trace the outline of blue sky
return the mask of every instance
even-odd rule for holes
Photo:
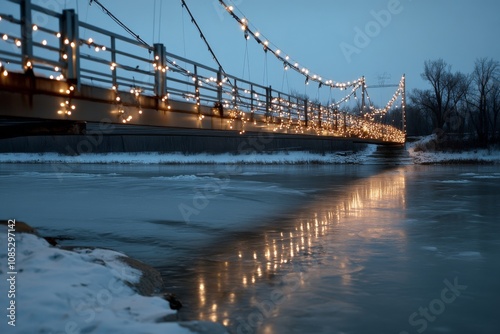
[[[251,27],[256,29],[278,48],[315,74],[338,81],[350,81],[364,75],[369,85],[377,85],[385,76],[385,83],[398,83],[402,74],[406,72],[408,89],[427,87],[420,77],[425,60],[442,58],[452,65],[454,70],[470,72],[477,57],[489,57],[499,59],[500,49],[498,34],[500,30],[500,2],[493,0],[342,0],[226,0],[235,7],[235,12],[249,20]],[[303,77],[290,71],[284,76],[283,65],[271,54],[265,55],[261,47],[253,40],[246,41],[239,26],[219,4],[219,0],[185,0],[227,72],[287,92],[293,90],[304,92],[314,97],[318,94],[316,84],[305,86]],[[216,66],[185,11],[181,7],[180,0],[99,0],[120,19],[149,43],[160,41],[166,45],[168,51],[210,65]],[[119,33],[126,34],[95,5],[89,6],[89,0],[33,0],[34,4],[48,4],[55,10],[60,11],[65,7],[77,9],[81,20]],[[382,89],[370,94],[387,101],[394,89]],[[249,61],[245,62],[246,51]]]
[[[500,46],[498,35],[500,31],[500,2],[493,0],[352,0],[348,1],[326,0],[235,0],[226,2],[235,5],[235,12],[241,11],[253,26],[284,52],[314,72],[337,81],[349,81],[365,75],[369,84],[376,85],[383,74],[392,78],[385,81],[397,83],[402,74],[406,72],[408,89],[426,87],[420,77],[425,59],[443,58],[456,70],[471,72],[475,58],[482,57],[500,58]],[[226,13],[216,0],[185,0],[204,31],[227,72],[246,76],[260,83],[268,81],[274,87],[288,89],[287,84],[283,85],[283,66],[269,53],[266,58],[261,46],[252,40],[248,41],[250,72],[248,76],[248,66],[244,67],[246,43],[239,25]],[[159,15],[161,6],[161,40],[170,52],[214,64],[189,18],[180,5],[180,0],[152,0],[132,1],[100,0],[119,17],[148,41],[159,38]],[[80,5],[80,16],[93,23],[105,23],[106,27],[115,28],[95,6],[89,7]],[[295,74],[287,74],[290,85],[299,91],[304,89],[304,79]],[[310,95],[315,88],[311,84],[307,89]],[[155,3],[157,16],[153,26]],[[266,61],[268,70],[267,79],[264,70]],[[368,38],[359,37],[362,31]]]

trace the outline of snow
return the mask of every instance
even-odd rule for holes
[[[432,143],[437,140],[437,135],[430,135],[408,145],[408,151],[415,164],[429,164],[450,163],[471,162],[500,164],[500,151],[483,149],[471,151],[457,152],[459,153],[441,152],[434,151],[428,147],[432,147]]]
[[[108,164],[112,163],[125,164],[267,164],[307,164],[311,163],[328,164],[352,164],[361,163],[372,153],[376,150],[376,145],[368,145],[367,149],[356,153],[348,154],[322,154],[299,151],[274,153],[270,154],[261,153],[261,154],[238,155],[228,154],[198,154],[188,155],[180,153],[161,154],[159,153],[118,153],[96,154],[83,154],[79,156],[67,156],[54,153],[45,153],[41,154],[31,153],[8,153],[0,154],[0,163],[38,163],[71,164],[75,163],[86,164]]]
[[[143,164],[147,165],[156,164],[186,165],[191,164],[257,164],[261,165],[306,164],[367,164],[371,162],[369,158],[377,149],[377,145],[367,145],[367,149],[357,152],[342,152],[322,154],[303,151],[297,151],[266,153],[259,153],[246,155],[224,154],[199,154],[165,153],[148,152],[120,153],[84,154],[77,156],[69,156],[56,153],[6,153],[0,154],[0,163],[39,163],[62,164]],[[467,163],[471,162],[500,164],[500,151],[483,149],[456,153],[432,151],[433,142],[437,140],[436,135],[430,135],[412,143],[407,143],[407,149],[414,164]]]
[[[2,297],[3,318],[0,324],[0,332],[31,333],[167,333],[180,334],[193,332],[175,322],[157,322],[160,318],[176,313],[171,310],[167,301],[159,297],[147,297],[138,294],[130,287],[130,283],[137,283],[141,276],[141,272],[128,266],[117,258],[126,256],[114,251],[99,249],[84,249],[73,251],[52,247],[43,239],[31,234],[16,234],[16,291],[15,302],[17,306],[15,328],[7,324],[5,310],[8,285],[2,284],[0,288]],[[1,229],[0,236],[2,240],[0,251],[1,262],[6,265],[0,268],[1,281],[6,282],[7,248],[3,241],[7,239],[6,229]]]

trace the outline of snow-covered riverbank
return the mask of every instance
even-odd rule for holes
[[[495,164],[500,164],[500,151],[496,150],[479,149],[471,151],[455,152],[443,152],[434,150],[435,144],[434,144],[437,139],[436,135],[429,135],[413,143],[407,144],[408,151],[412,159],[415,164],[458,164],[462,163]]]
[[[169,165],[233,164],[250,165],[337,164],[372,164],[377,162],[370,158],[377,150],[377,145],[367,145],[366,149],[358,152],[342,152],[323,154],[299,151],[247,154],[194,154],[145,152],[139,153],[120,153],[84,154],[77,156],[71,156],[54,153],[6,153],[0,154],[0,163],[9,163],[60,164],[54,169],[64,172],[67,168],[63,165],[82,164],[133,164],[152,165],[156,164]],[[418,164],[456,164],[465,163],[500,164],[500,151],[482,149],[460,152],[444,152],[433,150],[433,143],[437,140],[434,134],[423,138],[406,146],[413,163]],[[385,162],[381,159],[380,163]]]
[[[203,333],[225,333],[221,325],[197,322],[182,323],[172,322],[162,322],[166,317],[175,318],[176,311],[171,310],[169,302],[158,296],[144,296],[139,294],[134,286],[140,282],[142,272],[126,264],[122,259],[125,255],[111,250],[82,248],[71,251],[52,246],[44,239],[32,234],[12,232],[14,248],[7,249],[7,227],[3,225],[0,230],[1,245],[0,250],[0,259],[3,264],[0,273],[3,283],[10,277],[14,284],[1,284],[3,318],[0,325],[1,333],[168,333],[179,334],[196,332]],[[15,249],[15,267],[7,268],[8,258]],[[11,310],[5,310],[12,304]],[[9,289],[13,290],[13,294],[9,293]],[[6,302],[5,296],[10,296]]]
[[[265,165],[282,164],[358,164],[363,162],[367,155],[371,154],[377,147],[373,145],[369,145],[367,149],[356,153],[350,152],[332,153],[323,155],[314,153],[298,151],[273,153],[268,154],[266,153],[242,155],[226,154],[197,154],[189,155],[178,153],[165,154],[153,153],[118,153],[96,154],[83,154],[79,156],[68,156],[55,153],[32,154],[26,153],[12,153],[0,154],[0,163],[43,163],[66,164],[106,164],[110,163],[119,164],[261,164]]]

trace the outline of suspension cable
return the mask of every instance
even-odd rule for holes
[[[185,1],[186,0],[181,0],[182,6],[185,8],[191,19],[191,21],[195,26],[200,34],[200,38],[203,40],[207,47],[214,60],[217,64],[222,73],[227,77],[227,74],[223,68],[222,65],[215,54],[215,53],[208,42],[200,27],[191,12]],[[228,77],[228,82],[233,86],[230,82]]]
[[[102,10],[105,14],[106,14],[112,19],[121,27],[138,41],[149,49],[153,48],[139,36],[139,35],[136,34],[121,21],[108,10],[105,6],[101,4],[99,0],[89,0],[89,5],[92,5],[93,2],[97,4]]]

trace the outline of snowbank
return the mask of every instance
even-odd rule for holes
[[[131,288],[131,284],[139,282],[142,273],[138,270],[131,268],[118,258],[126,256],[114,251],[98,249],[85,249],[70,251],[52,247],[43,239],[31,234],[15,233],[16,258],[15,293],[14,299],[16,307],[15,327],[9,325],[6,308],[9,302],[6,297],[9,289],[6,284],[1,283],[2,319],[0,325],[0,333],[180,333],[193,333],[187,327],[195,327],[199,323],[182,325],[174,322],[158,322],[164,317],[175,314],[171,309],[167,301],[159,297],[148,297],[140,295]],[[6,229],[2,228],[0,232],[1,243],[0,252],[1,263],[0,274],[3,283],[10,277],[7,266],[8,258]]]
[[[456,153],[443,152],[432,150],[435,146],[434,144],[437,139],[437,135],[430,135],[408,145],[408,151],[413,160],[414,163],[419,164],[434,164],[457,163],[477,163],[500,164],[500,151],[494,151],[483,149],[481,150],[467,151]]]
[[[376,145],[369,145],[367,149],[356,153],[349,152],[344,154],[325,154],[325,155],[299,151],[268,154],[263,153],[259,154],[242,155],[222,154],[215,155],[209,154],[201,154],[187,155],[179,153],[168,154],[150,153],[118,153],[96,154],[83,154],[79,156],[67,156],[54,153],[33,154],[25,153],[10,153],[0,154],[0,163],[52,163],[71,164],[75,163],[86,164],[199,164],[310,164],[314,163],[321,164],[358,164],[363,162],[367,155],[371,154],[376,149]]]

